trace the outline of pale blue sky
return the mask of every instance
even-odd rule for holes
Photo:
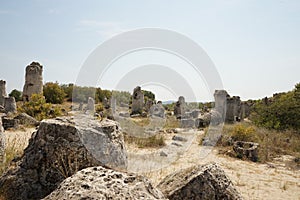
[[[300,79],[300,1],[296,0],[284,1],[267,0],[263,1],[238,1],[234,0],[222,1],[163,1],[159,0],[149,1],[138,0],[134,1],[94,1],[48,0],[8,1],[0,0],[0,79],[6,79],[8,92],[15,88],[21,90],[24,83],[25,67],[33,61],[38,61],[44,65],[44,81],[57,81],[61,83],[75,82],[76,78],[81,66],[90,53],[106,39],[117,33],[127,30],[146,27],[155,27],[173,30],[183,34],[195,41],[204,49],[213,61],[222,79],[224,87],[231,95],[240,95],[242,99],[267,97],[276,92],[291,90]],[[161,95],[159,99],[165,99]]]

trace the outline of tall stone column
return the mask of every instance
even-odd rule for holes
[[[3,106],[4,106],[5,98],[7,96],[6,89],[6,81],[2,80],[0,80],[0,105]]]
[[[31,64],[26,67],[25,84],[23,90],[23,101],[29,101],[33,93],[34,94],[42,94],[43,92],[43,75],[42,77],[43,70],[43,66],[41,65],[37,62],[32,62]]]

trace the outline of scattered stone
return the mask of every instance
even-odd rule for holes
[[[142,91],[140,86],[138,86],[134,89],[132,97],[132,108],[131,106],[132,113],[131,113],[132,115],[137,114],[142,114],[143,110],[144,102],[144,95]]]
[[[195,127],[195,120],[193,119],[181,119],[180,122],[181,128],[191,128]]]
[[[163,151],[161,151],[160,154],[160,156],[165,157],[169,156]]]
[[[2,116],[2,123],[4,130],[13,129],[18,129],[19,127],[19,120],[17,119],[15,119],[4,116],[3,118]]]
[[[41,65],[37,62],[32,62],[31,64],[26,67],[25,84],[23,90],[23,101],[29,101],[33,93],[34,94],[42,94],[43,92],[43,78],[42,74],[43,70],[43,66]]]
[[[127,112],[120,112],[119,115],[120,117],[129,118],[130,116],[131,115]]]
[[[123,134],[120,132],[118,123],[109,120],[105,120],[101,122],[84,118],[89,116],[84,115],[74,124],[75,120],[69,117],[44,120],[41,123],[37,132],[34,132],[22,157],[15,165],[0,178],[0,199],[39,199],[43,198],[49,194],[66,178],[72,175],[82,169],[93,166],[105,166],[118,169],[126,169],[127,165],[127,155],[124,143]]]
[[[5,113],[5,109],[4,106],[0,105],[0,113]]]
[[[111,199],[115,200],[132,199],[148,199],[150,200],[165,199],[162,193],[157,189],[153,187],[149,180],[142,176],[130,173],[120,172],[115,171],[101,167],[92,167],[81,170],[72,176],[63,181],[57,189],[43,200],[53,200],[70,199],[74,200],[93,199]]]
[[[4,105],[5,109],[5,112],[7,113],[11,112],[9,113],[16,113],[17,111],[17,107],[16,102],[14,97],[5,97]]]
[[[172,140],[184,142],[188,141],[187,140],[187,139],[180,136],[176,136],[176,135],[172,137]]]
[[[235,141],[233,145],[233,149],[237,155],[237,157],[241,158],[246,157],[246,158],[252,160],[250,161],[257,162],[258,160],[258,148],[259,144],[257,143],[249,142],[239,141]]]
[[[19,121],[21,125],[30,126],[37,126],[41,123],[40,122],[36,120],[36,119],[25,113],[20,113],[22,114],[17,115],[14,119],[20,120]]]
[[[181,147],[182,145],[175,142],[173,142],[170,144],[176,146]]]
[[[210,200],[221,200],[225,199],[236,200],[240,200],[243,198],[241,196],[235,188],[233,184],[226,175],[219,165],[215,164],[209,164],[201,166],[196,166],[176,172],[168,176],[162,180],[158,187],[168,199],[173,200],[189,200],[193,199]]]

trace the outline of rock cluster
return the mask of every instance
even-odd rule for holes
[[[115,168],[126,168],[127,164],[127,155],[124,144],[123,136],[119,129],[119,125],[115,122],[109,120],[101,122],[86,119],[82,116],[79,123],[75,123],[76,119],[66,118],[61,118],[46,120],[42,121],[37,131],[31,137],[29,144],[20,160],[15,164],[16,166],[7,171],[0,179],[0,199],[39,199],[43,198],[49,194],[66,178],[72,175],[78,171],[87,167],[96,166],[100,165]]]
[[[23,101],[29,101],[33,93],[34,94],[42,94],[43,92],[43,78],[42,74],[43,70],[43,66],[41,65],[37,62],[32,62],[31,64],[26,67],[25,84],[23,88]]]
[[[92,167],[81,170],[72,176],[63,181],[57,189],[43,200],[59,200],[70,199],[74,200],[91,199],[111,199],[115,200],[132,199],[146,199],[150,200],[165,199],[162,193],[151,185],[151,184],[147,179],[143,177],[138,175],[115,171],[101,167]]]
[[[210,200],[238,200],[242,199],[241,195],[238,192],[233,185],[233,184],[226,175],[224,171],[216,164],[208,164],[201,166],[197,166],[179,171],[167,176],[162,181],[158,186],[158,187],[168,199],[173,200],[189,200],[193,199]]]

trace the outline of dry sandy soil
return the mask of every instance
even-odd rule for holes
[[[170,144],[175,141],[170,140],[174,134],[174,133],[166,135],[167,141],[167,147],[160,149],[139,149],[132,145],[127,147],[129,154],[129,169],[134,169],[135,171],[139,171],[132,166],[137,166],[141,169],[145,169],[142,165],[147,165],[147,162],[141,162],[142,155],[152,154],[154,160],[151,164],[155,164],[157,170],[150,172],[146,170],[140,172],[152,180],[155,185],[159,183],[165,176],[177,170],[186,168],[193,165],[204,164],[210,162],[216,162],[223,168],[229,177],[245,199],[293,199],[300,200],[300,170],[291,170],[286,167],[285,162],[291,158],[288,156],[284,156],[271,163],[266,164],[262,164],[239,160],[231,157],[220,155],[217,148],[205,149],[197,144],[203,132],[187,131],[175,134],[189,139],[187,142],[175,142],[183,146],[178,146]],[[34,130],[33,128],[22,131],[6,131],[5,133],[8,144],[14,143],[19,148],[24,149],[28,144],[28,140]],[[160,156],[161,150],[170,155],[168,157]],[[146,156],[144,159],[151,163],[151,157],[150,158]]]
[[[194,132],[196,135],[188,148],[182,153],[178,157],[175,161],[160,169],[150,172],[143,172],[144,175],[151,179],[154,184],[156,185],[167,175],[177,170],[186,168],[193,165],[197,165],[212,162],[218,163],[224,170],[245,199],[291,199],[296,200],[300,199],[300,170],[289,170],[285,163],[292,158],[289,156],[284,156],[271,163],[263,164],[246,161],[241,160],[218,154],[218,148],[205,149],[197,144],[203,132]],[[127,147],[129,152],[138,152],[136,147],[131,146]],[[184,137],[188,137],[189,133],[183,133],[176,134]],[[129,160],[129,166],[134,161]],[[148,152],[158,151],[152,149]],[[167,146],[171,142],[167,141]],[[135,158],[129,157],[130,160]],[[170,139],[172,136],[166,137]],[[141,150],[145,152],[148,150]],[[162,156],[161,159],[165,159]]]

